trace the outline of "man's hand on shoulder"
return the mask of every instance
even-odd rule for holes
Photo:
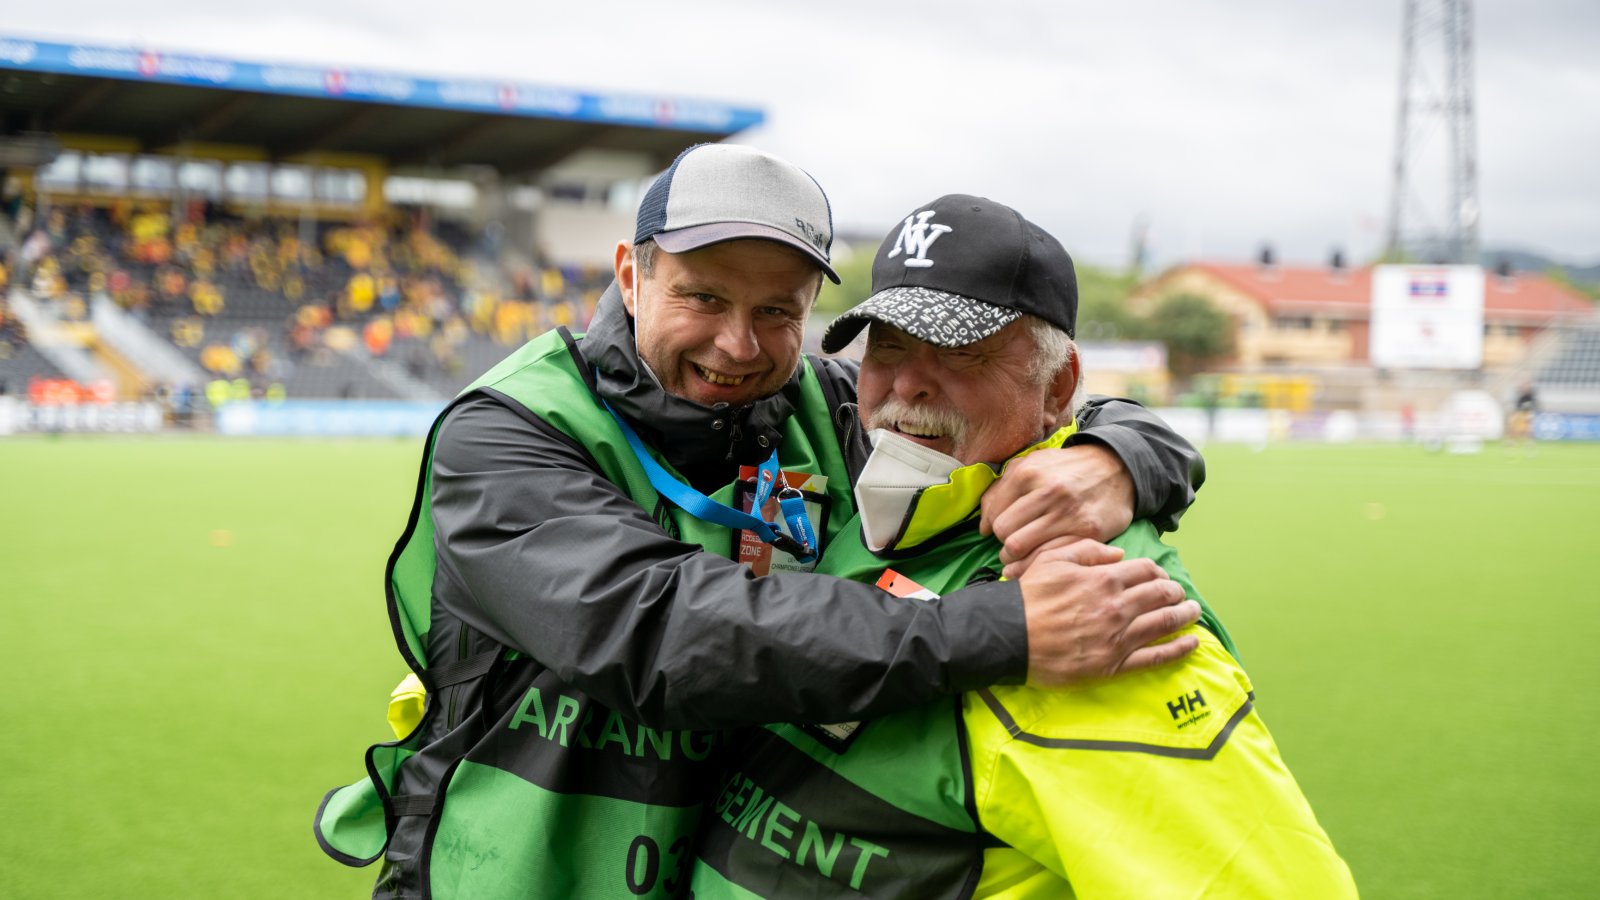
[[[986,492],[981,503],[980,530],[999,539],[1004,546],[1000,557],[1008,577],[1018,577],[1035,555],[1051,541],[1069,538],[1088,538],[1107,542],[1131,525],[1135,501],[1134,482],[1118,456],[1103,445],[1088,443],[1067,448],[1038,450],[1009,464],[1003,477]]]
[[[1028,683],[1042,687],[1070,685],[1123,672],[1167,664],[1195,650],[1198,641],[1191,635],[1154,645],[1150,643],[1199,621],[1200,607],[1154,562],[1147,559],[1122,560],[1122,551],[1087,539],[1041,551],[1020,579],[1027,629],[1029,660]]]

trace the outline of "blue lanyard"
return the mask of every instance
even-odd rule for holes
[[[628,423],[606,403],[606,407],[620,427],[653,486],[661,495],[680,508],[699,519],[731,529],[751,531],[764,541],[789,554],[801,562],[809,562],[817,558],[817,543],[815,533],[806,512],[803,493],[784,482],[778,493],[781,514],[788,527],[788,535],[758,515],[752,515],[717,502],[675,478],[647,451],[642,441]],[[759,514],[782,478],[776,449],[759,467],[752,510]]]

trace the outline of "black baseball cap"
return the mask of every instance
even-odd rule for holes
[[[1025,314],[1035,315],[1074,337],[1078,298],[1074,263],[1059,241],[1009,207],[982,197],[952,193],[919,207],[891,230],[879,247],[872,271],[872,292],[868,299],[834,320],[823,334],[822,347],[827,353],[841,350],[872,320],[885,322],[929,343],[943,347],[961,347],[988,337]]]

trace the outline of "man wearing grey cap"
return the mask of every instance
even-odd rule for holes
[[[787,724],[735,732],[727,747],[724,784],[703,823],[691,883],[695,900],[882,898],[1354,897],[1354,883],[1282,760],[1256,708],[1251,681],[1235,658],[1232,641],[1209,607],[1184,633],[1200,647],[1179,661],[1060,692],[1024,685],[987,687],[872,720],[829,725]],[[836,350],[870,326],[859,382],[860,411],[876,445],[856,483],[859,516],[838,534],[817,570],[875,584],[886,593],[933,599],[998,574],[1000,544],[977,528],[980,497],[1007,466],[1068,441],[1077,430],[1083,383],[1075,346],[1076,278],[1071,258],[1055,239],[1002,203],[967,195],[946,195],[919,208],[884,240],[873,266],[873,295],[830,325],[822,346]],[[1149,520],[1138,520],[1109,543],[1140,564],[1159,567],[1204,607],[1183,565]],[[910,240],[918,228],[939,228],[937,242]]]
[[[855,366],[800,355],[805,320],[830,264],[831,211],[816,181],[793,165],[750,148],[704,144],[684,151],[644,197],[633,239],[616,247],[616,278],[584,337],[554,332],[530,342],[477,381],[441,415],[430,438],[411,521],[389,562],[390,616],[400,651],[428,689],[427,707],[400,740],[368,750],[368,780],[329,793],[318,816],[317,839],[333,857],[360,866],[384,857],[376,896],[671,896],[685,889],[692,831],[716,777],[719,727],[775,721],[835,721],[884,713],[993,683],[1061,684],[1168,661],[1195,647],[1190,637],[1146,647],[1199,615],[1169,579],[1090,540],[1036,562],[1018,581],[975,586],[937,603],[909,602],[845,580],[808,574],[853,512],[850,484],[867,452],[853,418]],[[993,530],[1015,538],[1019,565],[1050,539],[1077,531],[1109,538],[1137,511],[1174,524],[1202,471],[1193,450],[1133,404],[1106,402],[1084,417],[1099,447],[1068,450],[1010,481],[1011,504],[992,505]],[[1098,500],[1057,505],[1062,483],[1089,483]],[[760,578],[730,556],[762,565]]]

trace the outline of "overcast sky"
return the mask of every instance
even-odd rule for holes
[[[461,75],[729,101],[764,109],[768,123],[735,139],[782,154],[811,171],[830,192],[838,228],[879,234],[913,207],[947,191],[981,194],[1012,205],[1057,235],[1076,256],[1102,265],[1125,263],[1134,222],[1146,219],[1154,259],[1248,259],[1268,241],[1285,261],[1321,262],[1336,244],[1358,261],[1378,252],[1389,207],[1401,44],[1402,0],[1285,3],[1280,0],[1156,0],[1122,3],[1033,0],[812,1],[804,4],[724,0],[673,3],[356,0],[283,0],[247,5],[208,0],[55,0],[12,4],[0,15],[0,33],[273,61],[388,69],[416,75]],[[1574,264],[1600,263],[1600,5],[1594,0],[1502,0],[1476,3],[1476,86],[1481,232],[1484,245],[1533,249]],[[1435,134],[1430,162],[1443,166],[1443,139]]]

